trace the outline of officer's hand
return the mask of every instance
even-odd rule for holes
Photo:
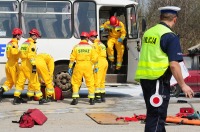
[[[32,68],[32,73],[36,73],[36,65],[33,65]]]
[[[103,33],[104,29],[103,26],[102,28],[101,26],[100,31],[102,31]]]
[[[68,70],[69,75],[71,76],[72,74],[72,69],[70,67]]]
[[[122,38],[118,38],[118,42],[123,42]]]
[[[97,73],[98,72],[98,68],[95,68],[94,71],[94,73]]]

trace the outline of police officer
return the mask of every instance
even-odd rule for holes
[[[112,16],[111,15],[110,19],[100,26],[100,30],[102,31],[106,29],[109,31],[109,34],[107,42],[107,49],[108,59],[110,60],[111,64],[112,65],[113,65],[114,59],[114,51],[113,47],[115,46],[115,47],[117,51],[117,57],[116,70],[120,70],[120,69],[122,65],[123,60],[124,48],[123,41],[126,35],[126,31],[123,23],[116,18],[118,17]]]
[[[183,61],[179,38],[171,29],[176,23],[178,17],[177,12],[181,9],[178,7],[168,6],[166,7],[160,7],[159,9],[161,13],[160,18],[160,23],[151,28],[144,33],[142,40],[142,44],[141,51],[135,78],[136,80],[140,79],[141,86],[142,88],[147,110],[147,115],[145,128],[145,132],[165,132],[165,123],[170,96],[170,80],[172,75],[174,76],[185,95],[190,98],[195,94],[190,87],[185,83],[183,79],[179,62]],[[156,83],[159,79],[159,94],[162,95],[163,101],[162,106],[155,107],[150,104],[150,97],[155,94],[156,88]]]
[[[53,57],[49,54],[45,53],[41,53],[37,55],[36,56],[35,62],[36,61],[37,72],[39,76],[39,80],[42,85],[45,85],[46,89],[45,87],[45,92],[48,99],[52,99],[52,98],[54,94],[53,78],[53,74],[55,65],[54,66],[54,61]]]
[[[3,94],[3,92],[6,92],[10,90],[13,86],[14,85],[16,84],[17,76],[19,68],[18,62],[19,58],[19,55],[18,42],[20,39],[22,35],[22,30],[18,28],[14,28],[12,32],[13,37],[11,41],[7,44],[6,49],[6,55],[8,60],[7,60],[5,68],[6,76],[6,80],[0,89],[0,102],[1,102]]]
[[[18,79],[17,78],[16,88],[14,92],[14,98],[13,103],[14,105],[22,103],[21,100],[20,96],[22,91],[24,88],[24,84],[27,78],[29,82],[27,94],[28,98],[35,96],[35,97],[40,99],[39,102],[39,104],[47,103],[47,101],[43,99],[42,98],[42,93],[40,89],[40,84],[38,79],[38,75],[36,71],[36,67],[35,58],[37,53],[36,52],[36,42],[37,38],[42,37],[37,29],[32,29],[29,33],[30,37],[21,45],[20,50],[20,56],[21,62]]]
[[[94,99],[95,95],[94,97],[95,90],[94,85],[93,66],[94,64],[96,69],[97,67],[97,56],[94,49],[88,42],[89,38],[89,34],[86,32],[82,32],[80,36],[81,38],[81,40],[79,44],[75,45],[70,56],[70,60],[68,72],[72,76],[71,80],[73,92],[72,96],[73,100],[72,99],[71,105],[75,105],[78,104],[79,93],[79,89],[82,83],[82,79],[84,76],[86,83],[86,85],[88,89],[88,96],[90,105],[94,105],[95,104]],[[72,72],[72,67],[75,61],[77,61],[73,70],[73,75]]]
[[[106,75],[108,67],[108,62],[106,58],[107,58],[106,50],[106,46],[98,39],[97,38],[98,35],[96,31],[92,30],[94,31],[90,31],[89,36],[90,34],[90,40],[93,44],[98,55],[98,71],[95,70],[94,78],[95,82],[95,102],[102,103],[100,102],[105,102],[105,83]]]

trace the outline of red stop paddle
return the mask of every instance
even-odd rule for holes
[[[157,80],[156,87],[156,93],[155,94],[151,96],[150,100],[150,104],[155,107],[159,107],[163,102],[163,98],[162,98],[160,94],[159,96],[159,80]]]

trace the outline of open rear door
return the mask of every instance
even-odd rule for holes
[[[135,81],[134,79],[135,73],[137,66],[139,56],[139,52],[140,40],[138,30],[138,24],[137,15],[136,6],[134,5],[130,5],[126,6],[126,21],[127,39],[128,57],[128,61],[127,78],[127,82],[129,82],[134,83]]]

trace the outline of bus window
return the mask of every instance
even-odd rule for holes
[[[128,29],[127,34],[128,38],[133,39],[139,38],[138,37],[137,23],[136,16],[136,12],[135,7],[128,7],[127,10],[127,25]]]
[[[68,1],[23,1],[22,4],[22,27],[24,32],[24,36],[27,37],[29,36],[29,32],[32,28],[36,28],[41,32],[42,36],[42,38],[71,38],[72,34],[71,25],[71,3]]]
[[[19,8],[18,4],[20,4],[16,1],[0,1],[0,38],[4,37],[8,38],[12,37],[12,29],[19,26],[18,17],[18,11],[19,13],[18,6]]]
[[[96,24],[97,26],[96,17],[96,4],[93,2],[88,2],[84,1],[84,2],[77,1],[77,3],[75,0],[74,7],[74,35],[76,38],[80,38],[80,33],[83,31],[90,32],[91,30],[95,30],[97,29]]]

